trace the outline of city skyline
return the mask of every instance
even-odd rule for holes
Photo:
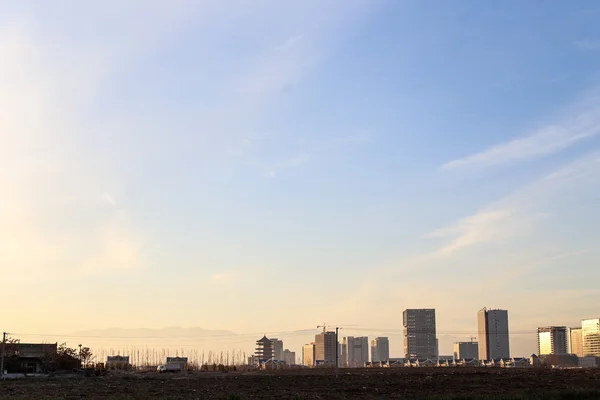
[[[473,315],[483,304],[510,310],[511,348],[519,354],[535,352],[537,326],[577,326],[582,318],[597,318],[600,299],[598,260],[600,176],[600,30],[594,1],[507,2],[499,9],[488,1],[440,2],[362,0],[244,1],[143,0],[91,2],[52,0],[2,3],[0,15],[0,199],[0,273],[11,280],[1,293],[3,330],[45,340],[116,327],[124,329],[196,327],[250,334],[272,334],[288,342],[281,333],[310,329],[322,320],[347,326],[344,336],[389,336],[392,355],[400,354],[401,320],[398,309],[414,307],[435,308],[440,352],[451,354],[453,341],[467,341],[478,330]],[[296,353],[311,335],[291,336]],[[118,345],[142,344],[143,340],[112,337]],[[255,318],[267,301],[272,318]]]
[[[600,351],[596,350],[597,344],[599,318],[593,319],[580,319],[580,327],[550,326],[538,327],[536,331],[537,349],[533,354],[544,355],[556,355],[573,354],[579,357],[593,356],[600,357]],[[255,350],[246,352],[243,345],[233,349],[232,355],[245,359],[244,354],[252,355],[248,357],[248,362],[252,364],[265,359],[272,359],[282,361],[290,364],[292,359],[300,363],[307,363],[305,355],[307,346],[310,346],[307,365],[325,361],[316,358],[316,343],[320,342],[320,358],[331,358],[325,362],[331,364],[335,358],[335,331],[327,330],[326,324],[316,327],[321,332],[314,335],[314,343],[301,345],[300,355],[296,358],[296,352],[284,348],[283,340],[264,335],[256,343]],[[162,331],[170,336],[161,336],[155,335],[153,330],[120,330],[121,334],[119,340],[130,338],[140,339],[145,337],[142,347],[155,353],[158,348],[152,346],[151,340],[159,340],[162,346],[159,350],[164,354],[165,350],[169,351],[170,345],[164,346],[169,343],[176,343],[174,350],[176,354],[194,354],[195,360],[202,354],[203,359],[206,351],[215,357],[219,354],[230,354],[231,348],[227,348],[226,352],[214,348],[195,345],[190,346],[189,341],[194,342],[194,337],[183,333],[184,329],[172,327]],[[477,320],[480,325],[484,321],[493,328],[487,334],[490,338],[499,337],[489,341],[496,347],[495,354],[502,351],[502,337],[506,331],[507,317],[507,311],[503,310],[483,308],[477,312]],[[354,363],[354,367],[360,364],[370,357],[372,362],[377,352],[375,348],[376,342],[383,344],[384,352],[389,353],[389,337],[376,337],[371,342],[370,355],[368,344],[369,335],[360,337],[344,337],[339,344],[339,358],[340,366],[348,365],[347,339],[353,341],[357,339],[363,342],[359,346],[362,353]],[[410,311],[412,317],[407,320],[409,325],[412,318],[413,331],[424,336],[420,339],[423,345],[423,338],[429,336],[427,326],[432,323],[427,320],[435,321],[435,309],[410,309],[403,312],[406,317]],[[472,342],[476,337],[471,336],[471,342],[453,342],[453,353],[439,352],[440,359],[471,359],[478,351],[478,342]],[[238,334],[228,331],[214,331],[197,328],[193,328],[188,332],[195,332],[196,338],[202,340],[202,335],[207,333],[210,342],[214,345],[214,338],[219,337],[223,338],[230,337],[237,341],[232,343],[240,344],[244,342],[243,337],[248,335]],[[103,355],[116,353],[113,348],[119,349],[116,354],[129,354],[134,350],[139,358],[139,348],[131,343],[123,348],[122,343],[117,346],[91,346],[95,351],[99,351]],[[87,336],[65,335],[71,340],[78,338],[85,341],[87,347],[90,341],[114,338],[105,334],[111,330],[104,330],[104,336]],[[315,331],[312,329],[293,332],[279,332],[285,337],[308,331]],[[492,357],[493,359],[506,358],[512,357],[509,345],[503,357]],[[31,342],[31,338],[36,335],[25,334],[25,342]],[[8,333],[10,338],[24,340],[21,336]],[[518,349],[516,358],[526,356]],[[291,346],[286,339],[286,347],[295,347],[298,342]],[[326,342],[330,344],[327,351],[323,347]],[[531,335],[531,332],[519,332],[519,334]],[[438,337],[435,338],[436,349],[438,349]],[[38,338],[40,342],[46,343],[49,341]],[[490,345],[483,345],[484,352],[489,352],[485,348]],[[404,327],[403,338],[408,332]],[[410,358],[426,358],[414,355]],[[391,359],[400,359],[392,354]],[[56,335],[47,335],[43,337],[56,337]],[[479,331],[479,338],[485,332]],[[328,357],[323,356],[324,352],[329,353]],[[349,329],[356,329],[356,325]]]

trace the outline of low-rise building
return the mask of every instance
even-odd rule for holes
[[[595,356],[585,356],[583,357],[579,357],[578,361],[579,367],[584,368],[596,368],[600,366],[600,358]]]
[[[499,361],[499,366],[505,368],[518,368],[531,367],[530,359],[528,358],[504,358]]]
[[[179,370],[182,371],[186,371],[188,368],[188,358],[186,357],[167,357],[166,360],[166,364],[169,365],[174,365],[178,364],[179,366]]]
[[[482,366],[482,363],[476,358],[472,358],[470,359],[460,359],[454,360],[454,365],[458,367],[477,367]]]
[[[403,364],[407,367],[430,367],[437,366],[437,361],[435,361],[431,359],[406,359],[405,364]]]
[[[550,354],[548,355],[543,355],[539,357],[538,363],[541,365],[553,367],[575,367],[579,366],[579,360],[577,356],[570,354]]]
[[[124,370],[129,368],[130,367],[129,360],[129,356],[123,356],[117,355],[115,356],[107,356],[106,368],[109,369],[115,369]]]
[[[57,343],[49,344],[15,343],[5,344],[5,368],[8,372],[41,373],[51,369],[55,367],[58,346]],[[79,360],[75,360],[72,367],[77,368],[80,364]]]

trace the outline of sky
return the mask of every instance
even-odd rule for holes
[[[307,0],[145,1],[0,0],[0,270],[4,279],[2,330],[41,337],[110,328],[198,327],[244,333],[285,333],[315,329],[318,324],[345,326],[347,334],[401,333],[404,308],[436,308],[438,335],[466,340],[477,332],[476,312],[483,307],[508,309],[513,352],[532,354],[537,325],[579,325],[582,318],[600,317],[599,261],[600,133],[600,6],[594,1]],[[297,353],[311,335],[295,336]],[[390,345],[400,356],[401,337]]]

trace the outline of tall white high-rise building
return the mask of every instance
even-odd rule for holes
[[[510,358],[508,312],[505,310],[484,308],[478,312],[478,330],[479,342],[478,340],[479,359],[484,360],[490,360],[502,358]]]
[[[283,345],[283,341],[276,338],[272,338],[271,340],[273,349],[273,358],[276,360],[283,361],[284,359],[283,351],[284,351]]]
[[[406,358],[418,358],[435,360],[437,356],[436,320],[435,313],[435,309],[405,309],[403,313],[404,339],[404,352]]]
[[[582,332],[583,350],[584,356],[600,356],[600,318],[596,318],[592,319],[588,319],[582,320]]]
[[[579,357],[584,357],[583,345],[582,330],[581,326],[576,328],[569,328],[569,348],[568,353],[573,354]]]
[[[305,344],[302,349],[302,362],[304,366],[312,367],[315,366],[315,343],[313,342],[309,344]]]
[[[389,341],[388,337],[377,337],[371,341],[371,361],[374,362],[389,361]]]
[[[351,368],[359,368],[364,367],[365,363],[369,361],[369,356],[368,347],[369,345],[367,337],[344,337],[342,343],[341,351],[342,353],[342,365]]]
[[[296,357],[295,352],[290,351],[289,349],[285,349],[283,352],[283,361],[288,365],[295,365],[296,363]]]
[[[537,331],[538,333],[538,355],[548,355],[553,354],[562,355],[568,353],[568,329],[564,326],[560,327],[552,326],[547,327],[539,327]]]

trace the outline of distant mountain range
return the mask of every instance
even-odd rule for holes
[[[100,342],[103,347],[117,343],[121,345],[128,345],[133,341],[146,344],[165,346],[176,346],[182,343],[204,343],[216,348],[228,348],[233,345],[247,348],[250,352],[255,341],[263,335],[240,334],[226,330],[213,330],[196,327],[169,327],[153,329],[145,328],[124,328],[114,327],[112,328],[78,331],[71,335],[76,338],[88,338],[88,342]],[[528,356],[538,350],[535,335],[512,335],[510,340],[511,354],[515,356]],[[314,333],[309,330],[304,334],[298,335],[304,331],[298,331],[289,336],[281,334],[277,336],[284,340],[286,348],[290,348],[300,354],[302,345],[314,340]],[[453,355],[453,343],[457,341],[468,341],[468,338],[442,334],[438,336],[440,355]],[[402,334],[381,334],[390,338],[392,353],[396,356],[401,356],[403,339]],[[377,336],[376,332],[370,332],[371,337]]]
[[[237,336],[235,332],[224,330],[210,330],[197,327],[168,327],[155,329],[143,328],[126,328],[112,327],[112,328],[89,330],[75,332],[72,336],[111,338],[190,338],[205,338],[210,337],[219,338]]]

